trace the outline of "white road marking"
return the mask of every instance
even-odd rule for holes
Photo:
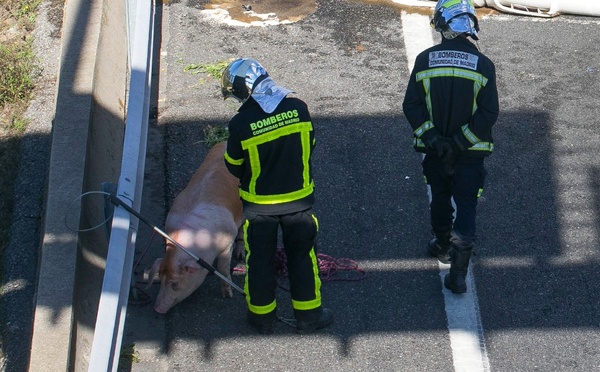
[[[431,261],[430,257],[423,257],[412,259],[399,259],[395,260],[389,259],[377,260],[371,259],[355,261],[361,269],[370,272],[411,272],[415,270],[420,270],[420,266],[424,265],[424,261]],[[478,267],[486,269],[496,269],[500,268],[507,269],[532,269],[538,267],[539,263],[534,257],[497,257],[489,258],[479,257],[477,260]],[[574,268],[581,264],[578,261],[567,264],[549,261],[548,265],[556,267],[558,269],[568,267]],[[442,270],[446,269],[450,266],[446,265],[439,268]],[[600,262],[598,259],[594,259],[594,262]]]
[[[429,17],[417,14],[409,14],[403,11],[401,16],[404,38],[409,70],[412,71],[415,59],[418,54],[425,49],[434,45],[434,41],[432,36]]]
[[[443,286],[444,275],[448,272],[450,265],[439,263],[440,273],[447,317],[449,334],[454,367],[456,372],[476,372],[491,371],[485,345],[482,324],[479,311],[475,284],[471,269],[469,269],[467,276],[468,293],[461,295],[454,295]],[[402,11],[402,23],[409,70],[413,67],[415,59],[419,52],[433,45],[433,39],[429,22],[429,17],[416,14],[409,14]],[[428,187],[429,200],[431,200],[431,194]]]

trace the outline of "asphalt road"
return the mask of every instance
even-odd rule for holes
[[[132,371],[248,370],[265,371],[454,371],[437,262],[423,254],[429,236],[427,194],[421,177],[420,158],[411,148],[411,131],[400,109],[409,73],[400,11],[386,6],[338,0],[323,0],[315,13],[296,23],[266,27],[243,27],[220,24],[203,15],[200,1],[175,2],[162,7],[156,96],[157,116],[150,133],[143,212],[160,226],[172,201],[207,153],[203,131],[207,126],[224,126],[239,106],[220,97],[218,80],[184,71],[185,65],[211,64],[242,56],[257,58],[279,84],[293,89],[310,107],[316,129],[317,147],[314,160],[317,203],[314,207],[320,222],[319,250],[332,257],[354,259],[368,274],[362,281],[323,283],[323,304],[333,309],[337,320],[333,326],[311,336],[297,336],[289,326],[278,322],[273,336],[259,336],[245,322],[245,301],[237,292],[232,299],[220,299],[217,278],[209,277],[199,290],[164,316],[154,313],[150,302],[129,305],[123,345],[135,345],[139,361],[131,366]],[[497,65],[501,112],[495,128],[496,151],[487,163],[489,174],[478,217],[479,240],[473,266],[489,364],[492,371],[591,371],[600,369],[600,292],[599,288],[600,182],[599,133],[596,128],[600,66],[597,47],[600,18],[565,16],[545,20],[505,15],[493,15],[482,19],[479,46]],[[143,227],[138,236],[138,273],[162,253],[160,240]],[[292,317],[287,292],[278,293],[280,316]],[[158,289],[156,285],[147,292],[154,298]],[[237,274],[233,279],[240,285],[244,278]]]

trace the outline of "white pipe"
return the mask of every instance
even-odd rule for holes
[[[474,0],[475,6],[489,6],[503,12],[522,15],[545,17],[553,17],[562,14],[568,14],[600,17],[600,1],[594,0],[519,0],[515,1],[505,0]]]

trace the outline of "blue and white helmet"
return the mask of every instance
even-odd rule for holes
[[[436,5],[434,15],[431,21],[431,25],[436,31],[441,32],[445,39],[452,39],[462,34],[470,35],[473,39],[478,40],[477,32],[479,31],[478,21],[476,15],[475,7],[472,0],[439,0]]]

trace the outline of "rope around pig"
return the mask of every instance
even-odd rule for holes
[[[318,265],[319,269],[319,276],[323,282],[332,281],[357,281],[366,278],[366,272],[358,267],[358,265],[355,261],[348,259],[334,259],[333,257],[323,254],[317,254]],[[289,291],[281,282],[288,277],[287,266],[287,259],[283,247],[279,246],[277,249],[275,258],[277,281],[279,287],[284,290]],[[151,302],[151,296],[142,289],[140,285],[142,282],[136,280],[130,287],[130,294],[129,303],[133,305],[144,305]],[[68,214],[65,214],[65,225],[73,231],[80,232],[84,232],[94,230],[106,224],[112,218],[113,212],[104,216],[104,220],[88,228],[76,228],[69,225],[67,218]],[[134,263],[133,270],[133,275],[137,276],[139,273],[137,270],[140,263],[148,251],[155,233],[156,229],[154,229],[140,258]],[[106,202],[111,194],[103,191],[92,191],[83,194],[72,202],[74,203],[80,201],[84,196],[93,195],[103,195]],[[353,278],[349,277],[343,278],[335,277],[341,271],[350,271],[357,272],[359,275]],[[233,271],[245,273],[245,268],[234,267]],[[154,279],[149,278],[150,282]],[[138,218],[143,219],[139,215]]]
[[[364,279],[367,275],[366,271],[360,268],[356,261],[346,258],[342,258],[336,259],[326,254],[318,253],[317,258],[319,270],[319,276],[322,282],[339,281],[358,281]],[[278,246],[275,255],[275,267],[278,287],[289,292],[289,287],[284,285],[283,281],[288,278],[287,259],[283,246]],[[144,305],[150,302],[152,298],[138,285],[142,282],[137,282],[131,287],[133,299],[130,298],[129,302],[134,305]],[[134,275],[138,274],[137,269],[139,265],[149,248],[154,235],[154,231],[148,240],[142,254],[136,262],[133,269]],[[355,277],[339,277],[338,274],[344,271],[358,273]],[[245,267],[235,266],[232,270],[245,275]],[[279,319],[286,323],[283,319]]]

